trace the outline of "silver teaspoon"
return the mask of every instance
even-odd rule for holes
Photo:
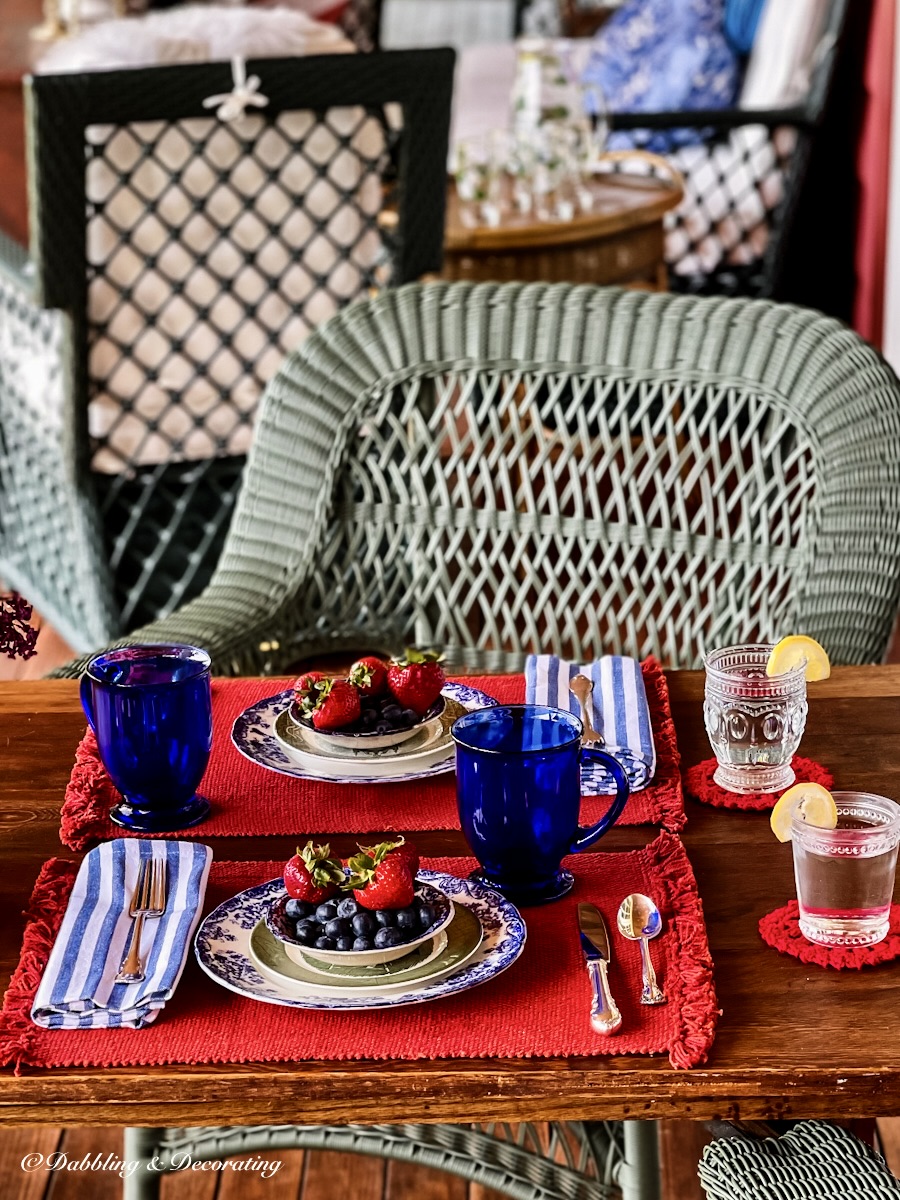
[[[650,898],[641,894],[636,893],[628,896],[622,901],[617,914],[617,927],[621,935],[629,940],[640,941],[641,947],[643,987],[642,985],[641,1003],[647,1005],[659,1005],[667,1003],[666,995],[658,985],[650,954],[648,942],[660,933],[662,926],[662,920],[659,910]]]
[[[592,722],[591,705],[591,695],[593,688],[593,681],[585,676],[580,674],[573,677],[569,684],[569,690],[579,701],[584,729],[581,741],[586,745],[604,746],[605,742],[602,736],[595,730]]]

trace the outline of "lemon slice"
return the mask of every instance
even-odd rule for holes
[[[805,676],[807,681],[815,681],[828,678],[832,669],[826,650],[813,638],[803,635],[792,635],[781,639],[773,648],[766,663],[766,675],[770,677],[786,673],[805,661],[806,665]]]
[[[773,832],[780,842],[790,841],[792,819],[796,813],[808,824],[825,829],[836,829],[838,817],[837,808],[832,794],[819,784],[812,782],[802,782],[795,784],[784,792],[771,812],[770,823]]]

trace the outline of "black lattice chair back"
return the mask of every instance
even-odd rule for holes
[[[82,487],[96,503],[108,558],[109,582],[121,632],[181,604],[208,582],[227,531],[260,395],[283,358],[318,324],[351,300],[438,269],[441,263],[446,151],[453,62],[450,50],[263,60],[246,64],[267,104],[225,121],[203,101],[232,90],[231,68],[221,63],[69,76],[40,76],[30,81],[34,261],[38,300],[71,315],[75,459],[89,471]]]
[[[811,154],[831,100],[840,56],[847,41],[850,0],[829,0],[806,101],[789,108],[613,114],[610,125],[615,133],[627,131],[635,145],[664,153],[685,177],[685,201],[666,218],[667,234],[666,252],[671,290],[703,294],[718,294],[781,298],[787,245],[807,177]]]

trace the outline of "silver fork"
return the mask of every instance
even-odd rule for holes
[[[120,966],[115,982],[140,982],[145,977],[140,952],[140,947],[144,918],[159,918],[166,909],[166,860],[148,859],[141,863],[138,879],[128,910],[133,921],[128,951]]]
[[[569,689],[579,701],[584,728],[582,738],[582,744],[601,746],[605,744],[603,737],[594,729],[591,712],[591,696],[593,688],[593,681],[587,677],[579,674],[573,677],[569,684]]]

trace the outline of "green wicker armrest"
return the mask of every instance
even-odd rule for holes
[[[900,1197],[900,1184],[890,1173],[881,1157],[846,1130],[821,1121],[804,1121],[782,1136],[759,1141],[741,1138],[721,1138],[705,1148],[699,1168],[701,1182],[709,1200],[841,1200],[863,1200]]]

